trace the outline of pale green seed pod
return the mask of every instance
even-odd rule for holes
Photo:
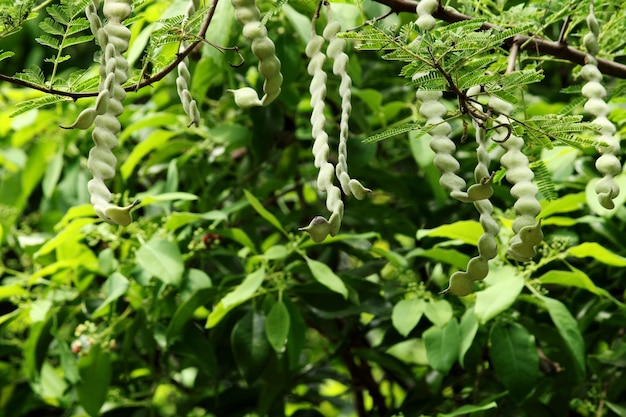
[[[340,133],[338,149],[338,161],[336,167],[336,175],[341,186],[342,191],[348,196],[352,195],[358,199],[363,199],[371,190],[365,187],[358,181],[350,178],[348,171],[347,156],[347,144],[349,129],[349,119],[352,108],[351,103],[351,90],[352,82],[351,78],[347,72],[348,60],[348,55],[345,53],[346,41],[337,37],[337,35],[341,29],[340,23],[336,21],[332,21],[329,14],[328,22],[323,32],[323,36],[328,42],[326,53],[327,56],[334,61],[333,66],[333,74],[341,77],[339,92],[341,99]]]
[[[587,18],[587,22],[590,32],[584,36],[583,42],[588,52],[586,58],[587,63],[582,69],[581,74],[586,81],[582,89],[583,96],[587,98],[584,108],[587,113],[596,118],[592,121],[601,127],[599,140],[608,146],[598,147],[599,156],[596,161],[596,169],[604,176],[596,183],[595,190],[600,204],[607,209],[612,209],[616,206],[613,201],[620,193],[620,189],[614,177],[621,173],[621,163],[617,157],[620,153],[620,145],[619,138],[615,137],[616,128],[608,119],[610,108],[604,100],[607,92],[601,84],[603,77],[597,66],[596,56],[599,51],[598,39],[599,31],[599,24],[595,17],[592,2]]]
[[[261,17],[260,12],[254,0],[232,0],[235,18],[243,27],[242,31],[244,36],[252,43],[251,48],[253,53],[259,61],[258,67],[265,80],[263,87],[264,95],[261,99],[255,90],[245,87],[245,92],[239,93],[241,89],[228,91],[234,94],[236,104],[241,107],[246,108],[257,106],[266,106],[275,100],[280,95],[283,78],[281,71],[281,64],[276,55],[274,44],[268,36],[266,28],[261,25]],[[250,90],[254,91],[253,97]]]
[[[432,125],[437,127],[429,132],[431,137],[429,145],[436,154],[433,161],[434,165],[440,170],[441,174],[439,182],[442,187],[450,192],[450,195],[455,198],[464,199],[468,196],[464,190],[466,186],[466,181],[455,173],[460,170],[460,165],[454,156],[456,149],[456,145],[448,136],[452,130],[449,123],[445,122],[442,117],[447,113],[446,108],[439,101],[443,96],[442,92],[436,91],[416,91],[416,98],[422,102],[419,110],[422,115],[427,118],[426,126]]]
[[[442,292],[449,293],[459,296],[465,296],[471,294],[473,281],[483,280],[489,273],[489,261],[498,255],[496,237],[499,231],[499,227],[493,216],[493,206],[489,199],[493,193],[492,185],[493,179],[493,174],[489,174],[490,157],[488,151],[487,139],[484,128],[474,121],[473,123],[476,131],[477,152],[477,163],[474,173],[476,183],[468,189],[468,195],[480,215],[480,223],[483,229],[483,233],[478,242],[478,256],[473,257],[468,263],[466,272],[460,271],[455,273],[451,276],[448,288]],[[469,89],[468,96],[475,96],[481,91],[479,87]],[[482,111],[481,105],[473,104],[477,110]]]
[[[329,221],[319,215],[307,226],[298,230],[308,232],[314,242],[321,242],[329,235],[333,236],[338,233],[343,215],[344,206],[341,197],[341,190],[334,185],[335,167],[328,161],[330,150],[328,143],[329,137],[325,130],[326,118],[324,114],[327,76],[323,69],[326,58],[322,50],[324,43],[324,38],[315,33],[315,27],[313,23],[311,38],[307,44],[305,52],[310,61],[307,67],[307,71],[312,78],[309,88],[311,96],[310,102],[312,109],[310,120],[312,128],[312,136],[314,140],[312,151],[315,159],[314,164],[319,170],[317,181],[317,187],[320,192],[326,193],[326,207],[331,213]]]
[[[315,216],[308,226],[299,228],[300,231],[304,231],[308,233],[314,242],[319,243],[323,241],[330,233],[330,224],[324,217],[320,216]]]
[[[442,294],[447,293],[461,297],[466,296],[472,293],[473,287],[473,280],[469,276],[467,272],[462,271],[458,271],[451,275],[449,282],[449,286],[445,290],[441,292]]]
[[[432,29],[435,25],[436,21],[432,15],[438,8],[438,0],[420,0],[416,8],[416,12],[418,16],[416,23],[421,29],[427,31]]]
[[[199,112],[197,102],[193,98],[189,90],[189,85],[191,81],[191,76],[188,67],[188,59],[186,58],[177,65],[178,76],[176,80],[177,91],[185,112],[190,120],[189,125],[199,126],[201,117]],[[195,12],[198,6],[198,0],[189,0],[182,23],[181,24],[183,30],[191,17]],[[179,48],[179,52],[181,52],[188,47],[188,42],[181,42]]]
[[[516,200],[514,206],[517,216],[512,225],[514,235],[511,239],[507,253],[510,257],[521,262],[529,262],[536,254],[535,246],[542,242],[541,222],[535,221],[541,210],[541,206],[537,199],[538,188],[533,182],[534,174],[530,168],[528,159],[522,151],[524,144],[523,138],[517,136],[504,126],[510,124],[508,117],[514,106],[492,95],[489,100],[489,107],[499,114],[494,121],[494,125],[501,125],[494,130],[493,140],[499,143],[506,151],[500,160],[502,166],[506,168],[506,179],[512,186],[510,193]]]
[[[128,79],[128,63],[122,54],[128,49],[128,43],[130,39],[130,31],[121,23],[130,16],[132,10],[130,0],[105,0],[103,9],[106,25],[101,28],[97,28],[98,34],[103,33],[98,39],[107,43],[101,43],[103,51],[100,67],[101,82],[99,86],[99,94],[94,108],[80,114],[75,126],[79,127],[88,123],[93,116],[94,129],[91,135],[95,145],[90,151],[88,161],[88,167],[94,178],[88,182],[88,189],[91,195],[91,202],[98,216],[104,220],[111,223],[126,226],[132,221],[130,211],[136,203],[123,207],[118,207],[110,203],[112,196],[104,182],[115,177],[116,159],[112,151],[118,144],[117,135],[122,128],[117,118],[123,111],[123,101],[126,95],[123,85]],[[97,3],[91,3],[86,10],[87,16],[91,14],[90,21],[96,21],[93,14],[97,8]]]

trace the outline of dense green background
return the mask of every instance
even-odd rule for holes
[[[349,172],[374,191],[363,202],[348,198],[341,233],[316,245],[298,229],[317,215],[327,215],[323,196],[317,193],[311,147],[309,91],[304,51],[315,3],[297,2],[285,6],[267,23],[286,77],[280,98],[267,108],[237,109],[226,89],[261,84],[254,59],[226,0],[220,0],[206,39],[221,46],[239,45],[247,63],[238,69],[228,65],[239,60],[232,52],[223,55],[205,43],[191,56],[192,94],[199,100],[203,123],[191,128],[176,94],[175,74],[127,96],[118,150],[118,177],[109,184],[121,204],[140,199],[130,227],[116,227],[98,220],[88,200],[86,158],[92,143],[89,131],[62,130],[94,99],[60,102],[12,116],[20,104],[44,94],[6,82],[0,84],[0,416],[217,417],[269,415],[275,417],[430,415],[541,416],[626,416],[625,272],[626,256],[624,193],[613,212],[600,209],[588,184],[598,175],[593,166],[596,150],[557,146],[552,149],[528,148],[532,160],[544,160],[557,196],[553,201],[542,200],[545,240],[534,262],[520,266],[505,257],[514,211],[506,179],[497,184],[494,199],[502,246],[489,275],[469,297],[440,296],[452,272],[465,269],[482,232],[473,206],[453,200],[440,188],[427,137],[414,131],[375,143],[363,143],[369,136],[408,121],[421,120],[413,89],[399,75],[400,64],[381,60],[376,52],[349,52],[353,91]],[[556,39],[567,12],[571,16],[569,43],[577,47],[584,32],[588,2],[491,2],[477,1],[454,4],[462,12],[501,24],[531,22],[535,32]],[[559,111],[574,99],[560,90],[580,83],[577,65],[544,59],[523,61],[540,65],[547,77],[526,91],[517,109],[528,116]],[[0,48],[16,54],[0,63],[0,72],[7,76],[37,63],[49,78],[53,66],[42,61],[51,51],[35,41],[45,9],[17,33],[0,39]],[[146,1],[138,4],[129,56],[137,72],[141,67],[141,50],[160,19],[184,13],[185,1]],[[603,28],[601,55],[622,60],[625,17],[617,0],[596,9]],[[347,29],[384,13],[388,8],[369,1],[357,4],[332,3],[333,14]],[[68,48],[71,59],[59,65],[58,78],[91,67],[95,45],[91,42]],[[329,73],[327,111],[332,144],[336,144],[340,106],[338,78]],[[476,157],[471,139],[461,144],[463,125],[455,119],[453,131],[465,177],[470,178]],[[625,130],[626,100],[615,96],[610,117],[620,132]],[[411,22],[416,16],[404,13],[383,20],[385,26]],[[163,61],[173,60],[177,44],[163,50]],[[457,103],[450,94],[446,105],[453,111]],[[620,81],[607,78],[609,87],[620,88]],[[265,13],[273,8],[269,2],[259,3]],[[2,2],[4,14],[12,2]]]

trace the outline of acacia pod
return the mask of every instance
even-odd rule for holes
[[[298,231],[303,231],[308,233],[314,242],[319,243],[323,241],[330,233],[330,224],[324,217],[320,216],[315,216],[312,220],[307,226],[299,228]]]
[[[606,209],[612,209],[616,206],[613,201],[620,193],[620,189],[615,179],[622,169],[618,156],[620,155],[620,144],[619,139],[615,137],[616,128],[608,119],[610,108],[604,100],[607,92],[601,84],[603,77],[597,66],[596,56],[599,51],[598,39],[599,33],[599,24],[594,14],[593,3],[591,3],[587,21],[589,32],[583,37],[583,42],[588,52],[586,56],[586,65],[582,67],[581,74],[586,81],[582,89],[582,95],[588,99],[584,105],[585,112],[596,118],[592,121],[601,127],[599,140],[608,146],[598,147],[599,156],[595,164],[596,168],[603,176],[594,188],[599,202]]]
[[[432,29],[435,25],[436,21],[432,15],[436,11],[438,7],[438,0],[421,0],[418,4],[416,8],[416,12],[418,16],[416,23],[422,30],[428,31]]]
[[[106,23],[103,27],[98,27],[98,21],[93,14],[97,8],[94,2],[85,9],[93,31],[97,31],[98,40],[103,50],[99,71],[101,78],[98,97],[94,108],[79,115],[80,124],[85,124],[93,117],[94,128],[92,134],[94,146],[89,152],[88,167],[94,178],[88,182],[88,189],[91,195],[91,201],[98,216],[107,222],[127,226],[131,220],[129,212],[134,205],[123,207],[118,207],[110,203],[112,195],[103,182],[115,177],[116,159],[112,151],[118,144],[117,135],[122,127],[117,119],[123,110],[122,102],[126,94],[122,86],[128,79],[127,71],[129,66],[126,60],[122,55],[128,48],[128,43],[130,39],[130,31],[121,22],[130,16],[132,9],[129,0],[105,0],[103,10]]]
[[[232,0],[231,2],[234,8],[234,15],[236,20],[243,26],[242,33],[252,43],[252,51],[259,61],[258,67],[265,80],[263,87],[264,96],[260,98],[256,91],[248,87],[236,90],[228,90],[235,95],[235,103],[242,108],[246,108],[258,106],[266,106],[275,100],[281,92],[281,88],[283,77],[280,72],[281,62],[276,56],[274,43],[269,39],[267,29],[261,25],[261,17],[260,12],[254,0]],[[254,91],[254,96],[250,91]]]
[[[462,297],[471,294],[473,287],[473,280],[469,277],[467,273],[462,271],[458,271],[451,275],[449,282],[449,286],[441,292],[441,294],[450,293],[450,294]]]
[[[347,71],[349,60],[348,55],[345,53],[346,41],[337,37],[341,29],[341,24],[337,21],[332,20],[330,14],[327,23],[323,31],[323,37],[328,43],[326,54],[333,62],[333,74],[341,77],[339,92],[341,99],[340,131],[338,149],[338,161],[336,167],[336,175],[339,180],[342,191],[348,196],[352,195],[358,199],[364,199],[370,190],[364,187],[357,181],[353,182],[348,172],[347,153],[347,143],[349,131],[349,118],[352,110],[351,99],[351,91],[352,81]],[[321,48],[320,39],[316,37],[315,46]]]

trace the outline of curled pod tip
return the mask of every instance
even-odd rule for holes
[[[244,87],[239,89],[233,90],[226,90],[233,94],[235,102],[240,108],[249,108],[263,105],[262,102],[259,98],[257,92],[253,89],[249,87]]]
[[[132,217],[130,212],[132,208],[138,204],[138,200],[137,200],[127,206],[123,207],[119,207],[114,205],[110,205],[104,210],[105,220],[111,223],[116,224],[122,226],[128,226],[132,221]]]
[[[474,184],[467,189],[467,195],[470,201],[484,200],[492,197],[494,191],[492,187],[493,174],[489,177],[483,177],[479,183]]]
[[[449,282],[449,286],[444,290],[439,293],[441,294],[445,294],[449,293],[458,296],[466,296],[472,293],[473,287],[473,281],[466,272],[456,271],[450,278]]]
[[[350,190],[356,199],[360,200],[364,199],[367,195],[367,194],[371,193],[371,189],[364,187],[358,180],[354,179],[350,179],[348,184]]]
[[[307,232],[315,243],[319,243],[323,241],[330,233],[330,224],[324,217],[320,216],[315,216],[312,220],[306,227],[302,227],[297,230]]]
[[[86,108],[80,113],[74,123],[68,126],[60,126],[61,128],[66,129],[79,129],[83,130],[91,127],[95,119],[98,114],[95,108]]]
[[[341,223],[343,216],[343,203],[341,203],[337,210],[333,211],[329,219],[330,230],[329,231],[330,235],[333,236],[337,235],[340,229]]]

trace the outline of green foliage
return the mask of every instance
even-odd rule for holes
[[[477,20],[439,25],[431,32],[421,33],[410,14],[393,15],[373,25],[365,23],[386,12],[378,3],[331,5],[333,17],[352,30],[341,35],[360,51],[349,51],[354,96],[348,148],[350,173],[374,191],[362,201],[346,198],[342,232],[317,244],[297,229],[326,209],[315,188],[316,173],[311,158],[309,81],[302,53],[315,5],[296,1],[261,2],[266,25],[284,69],[283,92],[270,107],[246,111],[236,108],[226,90],[261,83],[251,48],[245,48],[229,2],[220,1],[205,40],[221,47],[240,45],[245,64],[237,69],[227,64],[238,61],[231,51],[221,55],[204,41],[189,59],[190,90],[198,101],[204,122],[189,128],[171,76],[127,94],[116,155],[120,175],[109,182],[116,204],[140,199],[132,214],[136,221],[123,229],[98,220],[88,198],[86,159],[91,140],[87,132],[64,129],[92,100],[35,92],[3,81],[0,91],[0,417],[54,415],[199,417],[210,416],[509,416],[611,416],[624,414],[624,300],[626,253],[623,244],[626,213],[622,202],[612,212],[594,207],[596,127],[586,120],[577,77],[561,70],[566,64],[520,51],[519,70],[506,74],[509,51],[503,41],[516,34],[556,39],[566,16],[570,16],[568,44],[578,46],[588,2],[458,2],[457,7]],[[440,295],[452,273],[465,269],[480,242],[483,229],[472,205],[452,201],[441,189],[427,132],[415,99],[415,87],[442,90],[461,175],[469,179],[477,162],[466,89],[482,84],[485,93],[513,102],[512,131],[528,140],[526,148],[540,193],[545,238],[532,262],[518,263],[505,256],[515,214],[504,170],[492,163],[490,170],[498,171],[492,199],[500,246],[486,279],[472,283],[474,292],[466,297]],[[0,2],[0,37],[32,36],[30,48],[0,51],[1,65],[27,62],[14,78],[64,93],[95,93],[99,83],[93,56],[98,47],[84,35],[83,1],[51,1],[33,11],[38,2]],[[183,28],[184,2],[137,1],[129,53],[135,74],[127,88],[159,72],[177,58],[179,43],[194,41],[212,4],[205,1]],[[607,57],[623,54],[623,6],[609,1],[597,16],[610,30],[599,39]],[[330,76],[325,111],[331,145],[338,139],[341,102],[336,78]],[[608,91],[613,111],[609,116],[623,136],[626,126],[622,81],[610,80]],[[483,127],[494,128],[485,97],[477,97],[487,116]],[[502,29],[478,30],[488,21]],[[494,142],[489,152],[501,152]]]

